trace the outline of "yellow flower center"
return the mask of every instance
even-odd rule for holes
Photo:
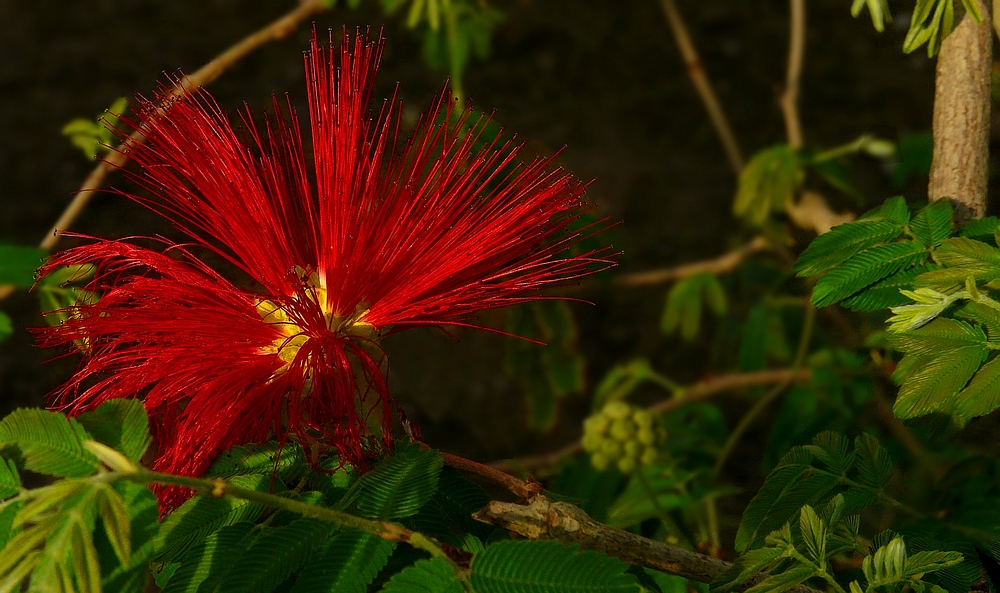
[[[283,372],[293,361],[301,348],[310,338],[308,332],[293,319],[289,315],[285,308],[271,300],[258,298],[255,303],[256,311],[263,321],[276,326],[280,334],[271,344],[260,348],[260,354],[276,355],[285,363],[279,372]],[[369,310],[364,304],[359,304],[351,314],[339,314],[327,309],[327,291],[318,278],[317,274],[313,273],[303,279],[309,289],[305,291],[306,298],[321,307],[326,321],[326,329],[333,334],[345,337],[355,336],[371,340],[377,338],[375,327],[363,319]],[[295,301],[302,297],[296,296]]]

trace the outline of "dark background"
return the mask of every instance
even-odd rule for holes
[[[497,110],[496,119],[527,141],[527,153],[548,154],[566,145],[559,160],[582,179],[595,179],[588,193],[603,215],[624,222],[613,233],[616,248],[623,250],[619,274],[719,255],[748,233],[730,213],[735,179],[688,77],[657,1],[498,0],[491,3],[507,14],[494,35],[492,56],[471,62],[464,77],[467,93],[480,107]],[[59,131],[71,118],[97,116],[118,96],[151,91],[167,72],[194,71],[229,46],[294,7],[292,0],[94,0],[85,2],[0,0],[0,241],[37,244],[93,166]],[[822,148],[846,143],[879,124],[907,133],[929,129],[934,67],[922,49],[909,57],[900,51],[909,17],[895,1],[896,21],[882,36],[875,32],[867,15],[852,20],[848,0],[813,0],[808,3],[808,36],[800,107],[807,144]],[[392,389],[408,414],[419,421],[429,442],[483,458],[494,458],[565,442],[579,433],[576,422],[563,422],[551,436],[525,434],[521,395],[502,367],[505,338],[481,332],[459,331],[455,342],[434,331],[417,330],[385,340],[393,364]],[[786,0],[678,0],[699,51],[746,154],[784,140],[784,126],[775,101],[784,77],[788,37]],[[694,381],[705,371],[703,345],[689,346],[656,331],[666,287],[614,291],[597,289],[580,295],[595,305],[574,304],[592,385],[610,365],[642,355],[680,382]],[[315,17],[317,29],[384,25],[387,45],[376,96],[386,96],[398,80],[407,108],[421,111],[444,83],[445,73],[428,69],[420,55],[420,33],[403,26],[403,15],[385,16],[374,0],[364,0],[359,10],[338,8]],[[43,365],[53,353],[35,349],[24,327],[41,323],[35,297],[19,292],[1,305],[15,321],[16,335],[0,345],[0,415],[17,406],[42,404],[44,393],[68,377],[76,362],[70,358]],[[232,112],[245,100],[257,112],[267,107],[272,92],[288,92],[300,107],[305,97],[301,55],[309,40],[308,25],[288,38],[256,50],[209,87],[215,98]],[[73,227],[75,231],[106,237],[173,232],[165,223],[119,196],[99,195]],[[856,182],[872,204],[891,192],[874,162],[859,159]],[[482,323],[502,327],[503,313],[485,313]],[[112,176],[110,186],[131,189],[120,176]],[[865,207],[830,195],[856,211]],[[567,407],[582,410],[587,403],[581,398]],[[917,200],[925,181],[913,183]]]

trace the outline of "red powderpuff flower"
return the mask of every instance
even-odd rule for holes
[[[77,304],[64,324],[39,331],[41,346],[75,346],[85,354],[80,369],[54,396],[54,403],[75,414],[113,398],[141,397],[151,417],[157,446],[154,470],[200,476],[220,451],[236,445],[292,438],[312,453],[334,447],[343,460],[360,465],[388,446],[393,412],[386,383],[386,360],[377,343],[383,335],[416,326],[469,325],[472,312],[539,299],[539,290],[609,266],[608,251],[569,256],[566,249],[596,229],[571,230],[571,226],[589,208],[580,200],[585,186],[564,172],[551,169],[549,158],[518,164],[518,145],[481,136],[484,120],[468,126],[469,111],[454,119],[446,92],[419,121],[411,140],[395,155],[400,111],[394,100],[384,102],[376,119],[367,111],[383,43],[345,37],[341,50],[321,48],[314,37],[306,58],[313,169],[311,173],[295,112],[270,118],[260,131],[249,113],[241,115],[245,133],[240,134],[205,90],[165,103],[170,88],[151,101],[138,98],[138,121],[128,124],[146,137],[129,152],[142,171],[131,174],[151,195],[127,196],[169,219],[193,240],[185,246],[164,242],[163,253],[123,241],[98,240],[53,255],[42,273],[67,265],[93,264],[97,271],[87,288],[100,297],[94,302]],[[193,246],[222,256],[260,286],[252,292],[227,280],[191,252]],[[184,495],[176,492],[164,505],[175,505]]]

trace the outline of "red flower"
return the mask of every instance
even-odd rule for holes
[[[386,383],[386,361],[377,341],[387,333],[425,325],[469,325],[472,312],[539,299],[538,290],[610,266],[606,251],[567,257],[566,249],[594,230],[574,231],[569,228],[588,208],[580,199],[585,186],[544,160],[518,164],[516,144],[483,138],[484,119],[468,125],[469,111],[454,119],[447,93],[437,100],[398,155],[394,154],[399,123],[396,101],[384,102],[375,120],[367,111],[382,47],[356,36],[352,50],[347,35],[340,51],[319,47],[314,36],[306,61],[314,172],[310,173],[296,115],[284,116],[276,98],[276,115],[258,130],[249,112],[241,117],[246,132],[240,135],[206,91],[196,91],[163,107],[170,89],[151,101],[139,98],[134,129],[142,129],[146,143],[132,147],[130,156],[142,169],[132,175],[151,195],[129,197],[166,217],[193,239],[190,245],[165,244],[163,253],[122,241],[99,240],[54,254],[42,272],[66,265],[95,264],[97,272],[87,288],[100,296],[94,304],[78,304],[61,326],[38,330],[41,346],[79,346],[85,355],[79,371],[55,393],[54,402],[77,414],[115,397],[141,397],[152,419],[158,448],[154,469],[200,476],[219,452],[234,445],[292,437],[310,451],[333,446],[344,461],[362,464],[389,443],[393,410]],[[260,286],[253,292],[229,282],[190,251],[192,247],[210,250],[232,263]]]

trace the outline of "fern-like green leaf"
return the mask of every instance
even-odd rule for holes
[[[381,590],[382,593],[463,593],[462,583],[456,577],[454,571],[445,560],[433,558],[419,561],[396,574],[389,580]]]
[[[920,275],[935,269],[933,265],[925,264],[902,270],[880,281],[850,297],[842,301],[842,305],[854,311],[871,312],[909,304],[913,301],[899,291],[912,290],[915,286],[916,280]]]
[[[309,559],[299,574],[290,593],[364,593],[379,572],[386,564],[396,545],[368,533],[350,529],[343,529],[332,538]]]
[[[197,593],[204,582],[211,576],[217,581],[220,576],[228,573],[234,564],[249,547],[257,536],[253,524],[246,522],[240,522],[219,529],[208,535],[192,548],[175,573],[171,576],[162,593]]]
[[[910,223],[910,212],[907,204],[905,200],[902,196],[896,196],[886,200],[880,206],[865,213],[860,216],[858,220],[868,220],[877,219],[886,220],[894,223],[901,227]]]
[[[814,575],[814,568],[801,565],[796,565],[787,570],[770,576],[746,591],[746,593],[783,593],[803,583]]]
[[[819,307],[831,305],[903,269],[922,262],[927,256],[926,248],[920,243],[915,241],[908,241],[874,246],[859,253],[833,269],[817,282],[812,298],[813,305]]]
[[[856,464],[860,483],[876,490],[883,488],[890,478],[892,470],[892,460],[885,448],[881,446],[877,439],[869,434],[864,433],[855,438]]]
[[[783,549],[776,547],[764,547],[750,550],[740,556],[733,566],[715,579],[711,585],[711,592],[716,593],[727,593],[762,572],[777,560],[783,556]]]
[[[852,466],[854,462],[854,454],[851,450],[850,443],[847,438],[837,432],[825,431],[815,436],[812,444],[805,447],[813,456],[827,466],[832,473],[839,474],[845,474]]]
[[[83,442],[92,438],[76,420],[59,413],[37,409],[17,409],[0,421],[0,452],[10,446],[19,449],[27,469],[43,474],[60,477],[82,477],[94,474],[102,468],[98,458],[83,447]]]
[[[490,546],[473,560],[470,580],[477,593],[638,593],[640,589],[634,576],[627,573],[628,565],[619,560],[590,551],[580,551],[575,547],[567,547],[557,542],[547,541],[501,541]]]
[[[19,475],[14,461],[0,458],[0,499],[5,499],[15,495],[20,491],[21,483]]]
[[[956,316],[961,318],[975,321],[982,325],[986,330],[989,342],[1000,342],[1000,311],[994,308],[975,302],[967,302],[955,312]]]
[[[982,366],[969,383],[957,396],[955,411],[957,415],[967,420],[988,414],[1000,407],[1000,357],[996,357]]]
[[[995,234],[1000,228],[1000,220],[994,216],[991,216],[980,219],[976,219],[969,222],[959,231],[960,236],[982,241],[987,240],[992,240]]]
[[[985,348],[987,342],[985,333],[980,328],[961,321],[945,318],[938,318],[924,326],[914,330],[890,334],[889,339],[893,346],[899,350],[908,354],[924,355],[933,356],[956,349],[968,347]]]
[[[264,529],[245,553],[240,556],[217,589],[218,593],[269,593],[301,567],[315,548],[327,538],[334,528],[327,522],[309,518],[302,518],[283,526]]]
[[[795,264],[794,271],[801,277],[816,275],[827,271],[866,249],[887,241],[891,241],[902,234],[903,230],[901,226],[891,221],[880,219],[866,219],[835,226],[829,231],[813,240]]]
[[[195,497],[187,501],[166,517],[162,524],[157,544],[157,559],[163,561],[172,561],[182,559],[191,546],[222,527],[242,522],[255,522],[263,513],[265,507],[244,500],[227,498],[219,499],[204,497]],[[271,483],[268,476],[259,475],[245,477],[232,480],[239,486],[269,492]]]
[[[139,461],[151,442],[148,419],[143,403],[139,400],[119,398],[110,400],[102,404],[95,410],[80,415],[77,419],[86,430],[94,439],[123,453],[132,461]]]
[[[762,546],[767,535],[785,524],[806,504],[815,506],[823,501],[836,485],[839,477],[829,472],[820,470],[812,466],[812,454],[803,447],[796,447],[789,451],[767,477],[763,486],[747,507],[737,533],[735,544],[737,550],[741,552]]]
[[[123,498],[129,515],[132,551],[130,563],[117,565],[103,577],[103,591],[119,591],[125,593],[140,593],[144,591],[150,558],[154,552],[159,525],[158,520],[159,511],[156,497],[147,487],[124,481],[115,483],[114,488]]]
[[[941,246],[935,251],[935,259],[944,266],[952,268],[960,268],[967,274],[978,280],[991,280],[1000,277],[1000,250],[986,243],[965,237],[953,237],[942,242]]]
[[[911,232],[927,247],[935,247],[939,245],[950,236],[953,230],[952,212],[951,201],[943,199],[932,202],[915,215],[910,225]]]
[[[887,0],[854,0],[851,9],[851,13],[854,18],[859,16],[863,7],[867,6],[875,29],[880,33],[884,31],[886,21],[891,22],[892,19]]]
[[[903,383],[893,409],[896,416],[900,418],[911,418],[935,412],[952,413],[956,411],[956,396],[986,359],[989,351],[985,346],[971,346],[954,349],[932,359],[921,368],[912,373]]]
[[[300,446],[293,444],[280,445],[272,442],[265,445],[246,445],[234,447],[222,453],[213,463],[205,475],[229,478],[234,476],[263,475],[271,476],[276,472],[285,482],[300,478],[308,468],[303,450]]]
[[[440,454],[435,451],[423,449],[417,444],[406,444],[398,447],[395,455],[382,461],[371,471],[363,475],[348,491],[341,503],[345,509],[353,505],[361,515],[372,518],[388,519],[412,516],[435,494],[443,462]]]

